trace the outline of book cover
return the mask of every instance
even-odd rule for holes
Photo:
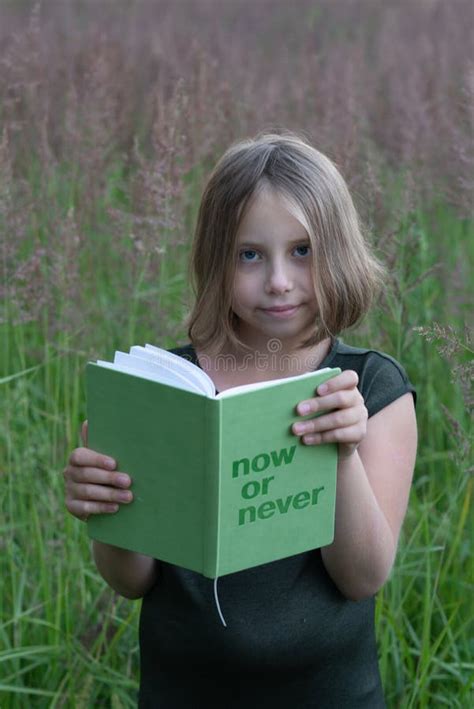
[[[117,514],[93,515],[88,520],[89,535],[94,539],[145,554],[214,578],[330,544],[334,535],[337,452],[337,444],[306,446],[290,430],[294,421],[312,417],[299,417],[295,410],[297,403],[312,396],[320,383],[339,373],[340,369],[328,369],[266,383],[261,386],[230,389],[215,397],[146,378],[143,372],[135,372],[89,363],[86,368],[86,381],[89,428],[89,447],[116,458],[119,469],[131,475],[134,500],[128,505],[121,505]]]

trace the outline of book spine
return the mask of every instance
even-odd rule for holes
[[[220,506],[221,480],[221,440],[222,434],[221,421],[222,401],[218,399],[208,399],[206,410],[206,465],[203,516],[203,574],[209,578],[216,578],[219,574],[220,531],[221,527],[220,522],[221,511]]]

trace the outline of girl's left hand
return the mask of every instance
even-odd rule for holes
[[[320,414],[316,418],[292,424],[292,432],[301,437],[304,443],[310,445],[331,442],[337,442],[339,446],[339,455],[344,458],[352,455],[366,434],[368,413],[362,396],[357,388],[358,380],[358,374],[351,370],[347,370],[317,387],[316,392],[318,396],[314,398],[300,402],[296,408],[298,415],[305,416],[312,413]]]

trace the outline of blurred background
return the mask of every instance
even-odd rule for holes
[[[469,0],[320,0],[43,0],[3,0],[0,6],[0,244],[2,263],[0,319],[0,501],[1,505],[0,608],[0,703],[2,707],[134,707],[138,682],[137,602],[124,601],[104,585],[91,561],[85,527],[65,512],[62,473],[85,415],[83,370],[86,361],[148,342],[167,348],[188,341],[183,321],[192,300],[186,268],[200,195],[211,167],[231,142],[267,130],[295,130],[335,161],[349,185],[367,235],[389,270],[389,279],[373,313],[343,339],[355,345],[369,344],[400,359],[418,390],[419,454],[410,504],[394,573],[377,598],[377,626],[381,669],[389,707],[469,707],[473,673],[472,541],[467,518],[472,492],[472,294],[474,123],[474,7]]]

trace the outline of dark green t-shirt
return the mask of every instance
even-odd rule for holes
[[[204,709],[213,704],[231,709],[256,708],[380,709],[385,706],[378,668],[374,626],[374,598],[356,602],[345,599],[326,572],[319,549],[222,577],[218,581],[219,602],[228,627],[222,625],[215,605],[213,581],[186,569],[161,561],[158,581],[143,599],[140,624],[141,675],[139,705],[142,709]],[[336,339],[320,367],[329,366],[355,370],[359,377],[359,387],[370,417],[407,392],[415,392],[402,367],[390,356],[371,350],[351,347]],[[198,364],[194,348],[188,345],[172,351]]]

